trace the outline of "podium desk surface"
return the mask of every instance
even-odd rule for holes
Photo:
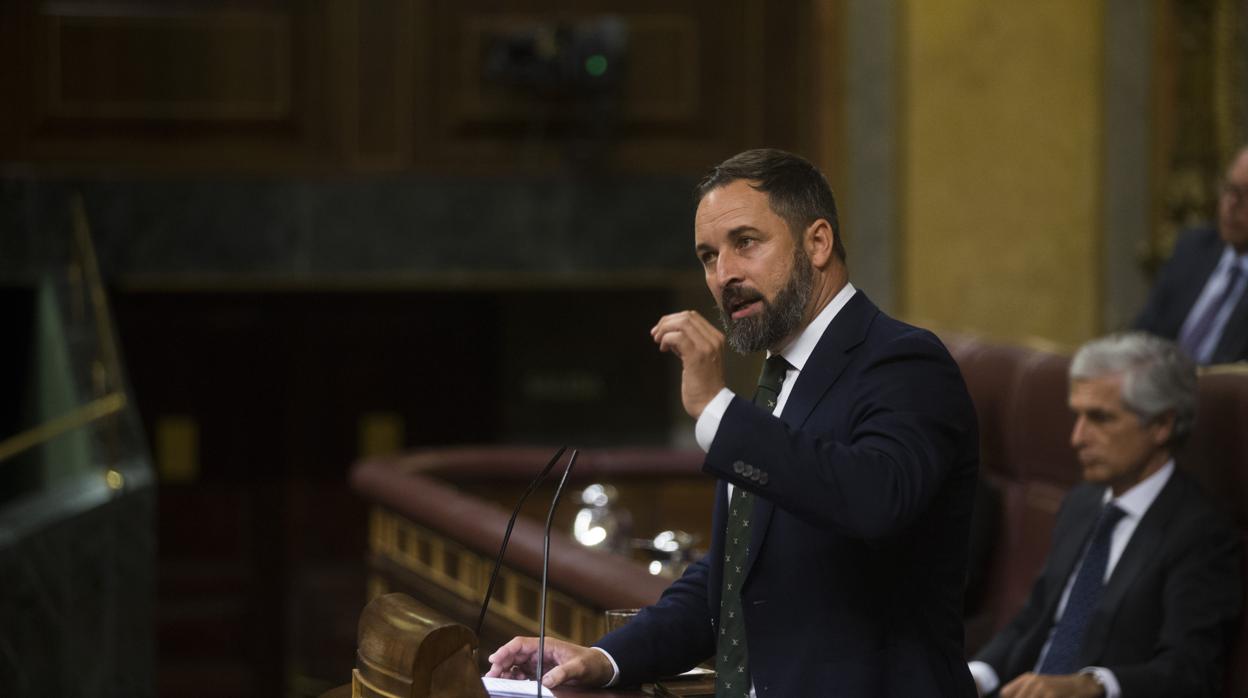
[[[582,687],[561,686],[551,690],[557,698],[641,698],[654,695],[650,690],[628,689],[586,688]],[[351,684],[345,684],[322,694],[319,698],[351,698]]]
[[[554,694],[556,698],[640,698],[654,695],[649,691],[634,689],[622,689],[592,688],[565,686],[550,689]]]

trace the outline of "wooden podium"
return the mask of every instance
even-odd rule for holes
[[[469,628],[452,622],[404,594],[394,593],[378,597],[367,605],[359,618],[356,659],[351,684],[323,694],[324,698],[489,698],[477,670],[477,639]]]
[[[452,622],[404,594],[393,593],[378,597],[366,606],[359,620],[356,661],[351,683],[324,693],[320,698],[489,698],[477,668],[477,639],[468,627]],[[653,693],[636,690],[623,690],[561,687],[553,691],[558,698],[604,698],[628,696],[639,698]]]
[[[394,593],[381,596],[368,604],[360,617],[356,663],[352,678],[352,694],[364,698],[387,698],[403,696],[426,698],[437,696],[472,698],[488,698],[476,666],[477,637],[466,627],[449,621],[405,595]]]
[[[539,491],[516,523],[480,638],[473,636],[466,626],[475,622],[508,518],[506,504],[514,501],[551,451],[533,447],[464,447],[428,450],[366,460],[352,467],[352,488],[370,504],[369,531],[370,603],[360,618],[357,659],[352,684],[322,697],[405,695],[479,695],[421,691],[430,679],[440,692],[442,676],[464,676],[461,648],[483,646],[487,653],[516,635],[537,635],[539,624],[543,531],[540,521],[548,504],[550,493]],[[594,642],[605,632],[604,611],[653,604],[671,580],[650,574],[645,565],[629,557],[583,547],[567,534],[575,507],[567,507],[550,540],[548,636],[584,645]],[[583,450],[569,482],[570,488],[603,481],[619,487],[641,531],[671,527],[694,531],[706,540],[714,482],[701,473],[702,454],[690,451],[636,448]],[[653,690],[559,687],[553,691],[560,698],[654,695]],[[473,679],[486,668],[474,655]]]

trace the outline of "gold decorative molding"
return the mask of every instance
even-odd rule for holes
[[[44,443],[60,435],[121,412],[127,404],[126,396],[119,392],[114,392],[79,407],[61,416],[19,433],[0,442],[0,463],[20,453]]]
[[[391,592],[392,590],[388,580],[378,573],[375,572],[368,575],[366,583],[366,601],[370,601],[378,597]]]
[[[359,456],[363,458],[388,455],[399,452],[404,444],[405,423],[402,416],[393,412],[374,411],[361,414],[358,419],[358,444]]]
[[[370,549],[373,554],[471,603],[481,603],[488,585],[493,560],[381,507],[374,507],[370,513],[369,536]],[[501,569],[495,595],[489,611],[535,634],[539,631],[539,613],[540,581],[505,566]],[[555,589],[548,589],[548,635],[580,644],[590,644],[606,631],[601,609],[592,608]],[[389,584],[375,575],[370,580],[369,598],[374,598]]]
[[[156,419],[154,438],[155,460],[161,480],[166,483],[193,483],[198,479],[200,470],[199,453],[199,425],[193,417],[185,415],[162,415]]]
[[[1184,229],[1215,220],[1219,186],[1227,161],[1248,137],[1245,121],[1245,52],[1242,5],[1234,0],[1161,0],[1157,47],[1155,142],[1156,168],[1154,222],[1149,239],[1138,252],[1139,264],[1151,276],[1170,255],[1177,235]]]
[[[1248,363],[1242,362],[1237,363],[1217,364],[1198,367],[1198,376],[1215,375],[1232,375],[1248,377]]]
[[[1243,87],[1248,76],[1245,70],[1248,52],[1245,48],[1244,13],[1244,4],[1242,0],[1217,0],[1214,10],[1213,41],[1214,60],[1213,64],[1214,86],[1213,104],[1217,149],[1224,161],[1248,139],[1245,118],[1246,102]]]

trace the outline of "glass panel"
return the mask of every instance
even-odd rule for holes
[[[0,695],[20,694],[37,685],[41,694],[148,695],[154,691],[153,631],[155,490],[150,458],[124,374],[106,297],[81,202],[68,196],[57,207],[13,183],[0,185],[0,210],[16,216],[0,214],[0,318],[5,324],[0,343],[0,558],[0,577],[7,584],[0,605],[0,643],[6,647],[11,672],[0,672]],[[49,225],[37,235],[29,234],[22,214]]]

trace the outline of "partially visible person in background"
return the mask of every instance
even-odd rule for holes
[[[1189,230],[1180,237],[1171,258],[1163,268],[1143,309],[1133,324],[1134,328],[1173,339],[1199,364],[1225,363],[1248,360],[1248,207],[1248,147],[1243,147],[1237,154],[1226,174],[1219,199],[1217,227]]]

